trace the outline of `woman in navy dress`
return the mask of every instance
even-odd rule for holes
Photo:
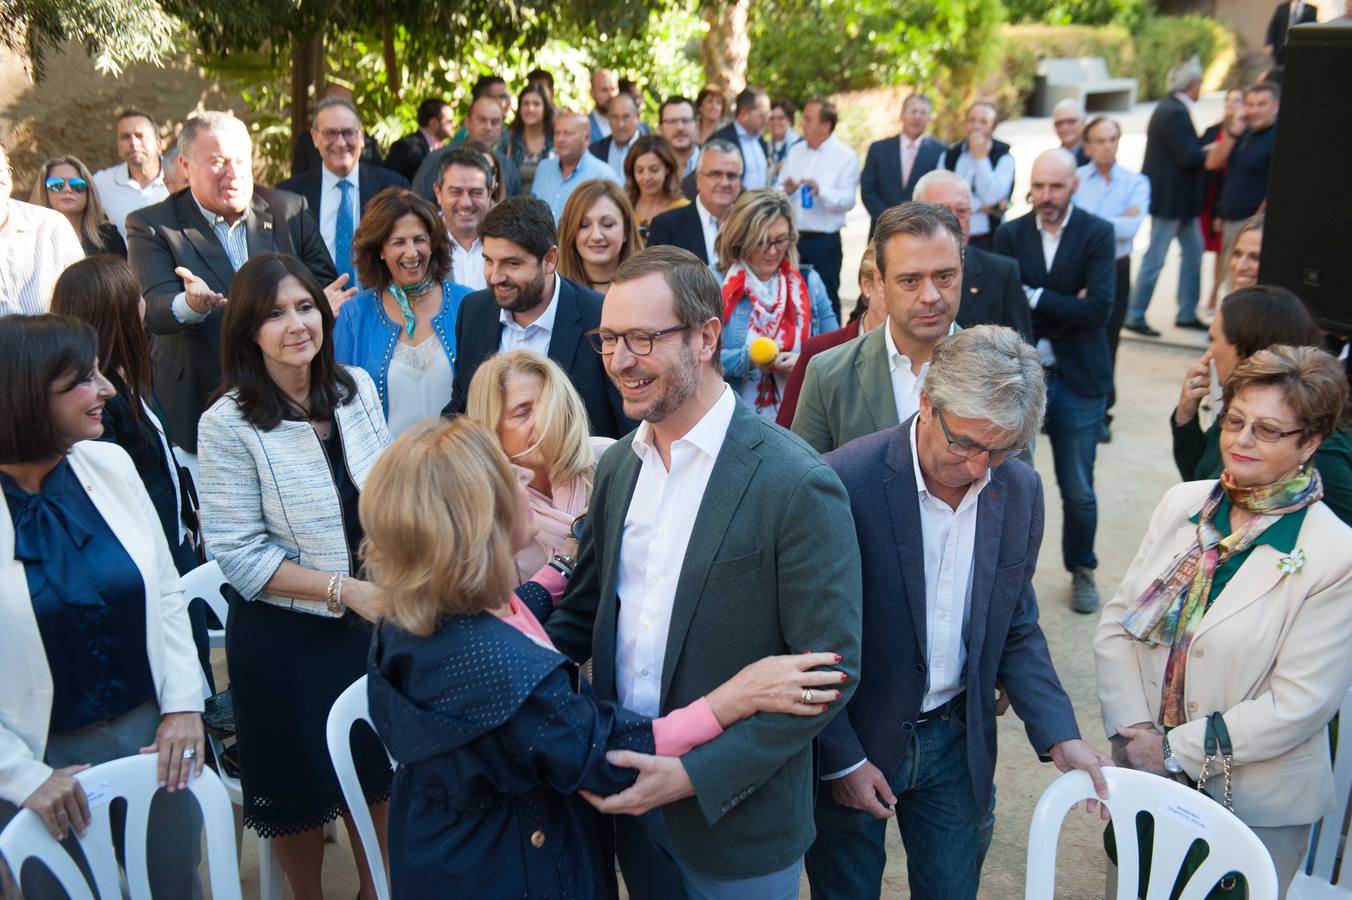
[[[613,749],[676,756],[721,734],[724,728],[757,712],[820,715],[839,694],[840,672],[818,669],[840,659],[830,652],[763,658],[697,702],[655,720],[597,701],[571,661],[554,649],[542,626],[571,573],[571,559],[559,555],[515,591],[513,554],[527,545],[528,500],[494,434],[481,424],[462,418],[408,432],[395,441],[370,474],[361,502],[369,574],[378,591],[379,622],[368,667],[370,711],[378,732],[398,764],[391,797],[388,840],[392,895],[397,898],[451,897],[598,898],[617,894],[613,863],[606,854],[604,820],[576,793],[613,794],[633,784],[635,771],[610,765],[605,754]]]

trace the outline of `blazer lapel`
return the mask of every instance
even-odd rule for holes
[[[251,204],[251,213],[246,219],[246,229],[247,243],[250,259],[259,253],[277,251],[278,247],[274,227],[274,220],[268,205],[262,198],[255,194]],[[315,215],[319,215],[316,207]]]
[[[879,328],[865,337],[855,361],[855,370],[861,394],[871,417],[874,432],[899,424],[897,415],[883,330]]]
[[[728,431],[702,498],[678,579],[668,634],[661,683],[660,707],[665,709],[667,692],[687,633],[703,592],[709,569],[759,464],[759,458],[753,449],[760,443],[755,413],[740,401],[736,406]]]
[[[1020,234],[1024,243],[1023,259],[1019,260],[1021,268],[1026,260],[1033,278],[1029,281],[1036,286],[1043,286],[1047,279],[1048,273],[1043,252],[1040,233],[1036,227],[1035,212],[1024,219],[1025,224],[1020,229]]]
[[[897,551],[897,569],[910,613],[919,654],[922,659],[926,657],[926,602],[922,527],[917,498],[918,493],[909,438],[909,425],[895,431],[886,453],[886,463],[890,471],[884,478],[883,489],[891,519],[894,545]]]
[[[378,182],[375,167],[364,163],[359,163],[358,169],[359,177],[359,203],[357,211],[359,215],[372,198],[384,188],[383,183]],[[319,213],[317,205],[313,211],[317,220]]]
[[[1203,618],[1198,631],[1198,635],[1218,625],[1258,601],[1278,591],[1278,583],[1284,576],[1276,564],[1282,555],[1270,545],[1264,544],[1253,548],[1248,557],[1224,588],[1223,599],[1212,598],[1218,600]],[[1195,536],[1195,531],[1191,525],[1188,530]]]
[[[985,631],[989,613],[989,603],[993,589],[1003,530],[1004,504],[998,488],[998,478],[993,478],[978,497],[976,526],[974,542],[973,574],[967,643],[969,659],[979,657],[984,645]]]
[[[1064,230],[1057,248],[1051,269],[1047,274],[1049,279],[1054,274],[1060,275],[1068,264],[1079,255],[1076,251],[1081,238],[1084,224],[1084,211],[1080,210],[1078,214],[1072,213],[1068,221],[1064,225]]]
[[[192,196],[190,191],[185,191],[176,200],[176,210],[184,235],[207,265],[220,285],[223,293],[228,287],[234,274],[229,258],[212,228],[202,214]],[[204,273],[193,273],[205,278]]]
[[[559,281],[559,295],[556,299],[557,308],[549,345],[548,356],[556,362],[567,372],[572,372],[577,353],[582,340],[581,316],[577,301],[573,294],[574,288],[568,280],[560,276]]]
[[[598,558],[608,561],[607,571],[601,574],[600,580],[602,592],[593,629],[593,682],[605,695],[601,699],[613,699],[615,694],[615,667],[618,617],[618,605],[625,601],[616,592],[624,524],[640,471],[640,460],[628,445],[611,480],[611,487],[606,498],[606,518],[601,524],[600,539],[602,543]]]

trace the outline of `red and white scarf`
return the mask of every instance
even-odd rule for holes
[[[767,303],[746,285],[747,273],[745,266],[739,261],[732,266],[722,287],[723,319],[725,326],[744,297],[751,303],[747,342],[757,335],[773,338],[782,350],[793,351],[809,338],[811,325],[811,305],[805,280],[799,271],[786,258],[780,263],[775,294],[771,302]],[[755,406],[758,410],[778,406],[779,399],[776,380],[763,372],[758,384]]]

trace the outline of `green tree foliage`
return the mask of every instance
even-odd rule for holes
[[[103,73],[117,76],[125,65],[135,62],[161,63],[174,51],[175,22],[155,0],[0,0],[0,45],[23,58],[34,78],[42,78],[44,56],[71,41],[81,43]]]
[[[1136,32],[1153,14],[1156,0],[1004,0],[1010,20],[1014,22],[1066,25],[1122,25]]]

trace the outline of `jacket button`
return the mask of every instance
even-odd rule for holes
[[[1204,655],[1204,650],[1198,649],[1192,654],[1196,658],[1202,658]]]
[[[914,667],[916,672],[919,674],[924,674],[926,670],[924,664],[917,662]]]
[[[1198,704],[1195,702],[1188,702],[1188,709],[1191,711],[1196,711],[1198,708]]]
[[[903,731],[909,733],[914,731],[914,724],[908,721],[909,722],[903,722],[901,726]]]
[[[730,807],[729,803],[724,803],[721,807],[721,812],[726,813],[729,811]]]
[[[530,842],[534,848],[540,848],[544,846],[545,842],[545,834],[540,830],[535,830],[530,837]]]

